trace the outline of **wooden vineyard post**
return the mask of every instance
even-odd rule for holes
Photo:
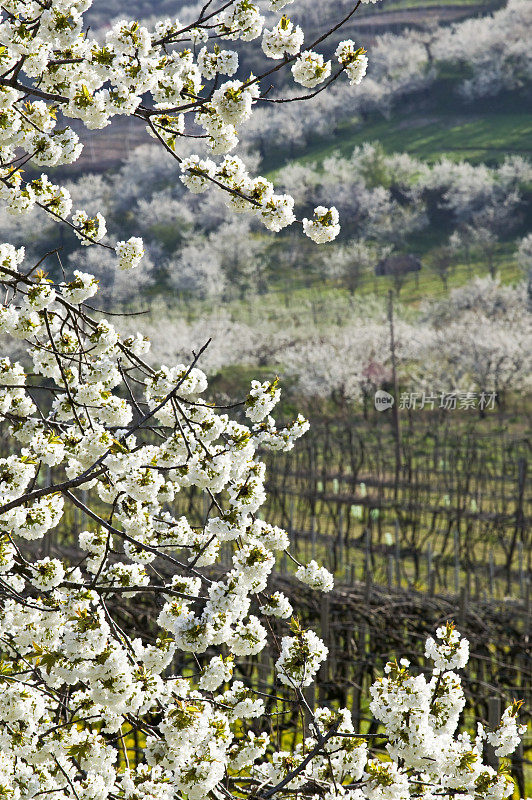
[[[523,740],[521,740],[517,748],[511,757],[512,766],[513,772],[516,777],[517,785],[519,792],[519,797],[525,797],[525,787],[524,764],[524,751]]]
[[[365,545],[365,601],[366,605],[369,605],[371,597],[372,574],[371,553],[371,524],[366,528]]]
[[[395,574],[396,584],[399,589],[401,585],[400,553],[400,534],[399,523],[397,519],[395,521]]]
[[[511,756],[512,770],[516,780],[519,791],[519,797],[526,797],[525,789],[526,787],[524,761],[525,756],[523,738],[521,738],[519,745]],[[516,662],[519,670],[523,676],[530,675],[529,658],[527,651],[523,650],[517,657]],[[530,692],[529,689],[529,683],[525,680],[514,694],[513,699],[523,701],[526,707]],[[529,641],[530,631],[530,617],[525,606],[524,610],[525,614],[523,620],[523,631],[524,641]]]
[[[361,697],[363,692],[364,684],[366,649],[366,645],[367,627],[365,623],[360,623],[358,640],[357,653],[358,668],[355,672],[351,714],[355,731],[360,731],[361,713]]]
[[[488,698],[488,727],[492,730],[498,727],[501,717],[501,702],[500,697],[496,696]],[[495,754],[494,749],[490,744],[486,743],[485,748],[485,757],[487,762],[493,769],[498,770],[499,766],[499,759]]]
[[[523,557],[523,544],[520,540],[517,544],[518,556],[519,583],[520,598],[524,600],[524,580]]]
[[[468,596],[467,587],[463,586],[460,590],[459,601],[459,612],[458,617],[460,626],[463,626],[465,622],[465,617],[467,612],[468,602]]]
[[[366,605],[369,605],[371,600],[372,580],[372,576],[371,567],[368,567],[365,578],[365,595],[364,597]]]
[[[394,563],[393,557],[390,553],[387,558],[387,579],[388,589],[392,591],[393,585]]]
[[[314,712],[316,703],[316,685],[313,681],[310,686],[306,687],[303,691],[304,698],[310,710],[310,711]],[[308,710],[306,710],[306,715],[309,716]]]
[[[350,520],[348,506],[345,506],[345,526],[344,549],[344,558],[346,566],[346,583],[349,577],[348,574],[348,566],[350,563],[351,554],[350,545]]]
[[[258,663],[258,678],[260,687],[263,692],[267,692],[270,687],[269,680],[270,679],[271,665],[270,651],[268,647],[265,647],[260,653]]]
[[[329,657],[321,665],[318,676],[319,688],[319,695],[320,703],[325,702],[327,694],[327,685],[329,682],[329,671],[331,664],[331,658],[332,646],[330,632],[330,599],[328,595],[324,595],[322,599],[320,613],[320,625],[321,637],[324,643],[329,649]]]
[[[360,718],[360,704],[361,688],[358,684],[353,687],[351,714],[352,720],[355,732],[359,732]],[[361,669],[358,674],[355,674],[355,682],[359,676],[363,674]]]
[[[395,345],[393,306],[393,291],[389,290],[388,315],[390,330],[390,343],[392,370],[392,376],[394,395],[394,402],[392,406],[392,414],[395,438],[395,471],[394,494],[394,500],[397,501],[399,484],[399,480],[401,472],[401,440],[399,414],[399,399],[397,373]]]
[[[289,527],[288,532],[290,541],[293,548],[294,546],[294,528],[293,524],[294,506],[294,498],[290,498],[289,511]]]
[[[427,549],[427,585],[428,591],[432,594],[430,587],[431,587],[432,575],[433,570],[432,563],[432,547],[431,542],[428,542]]]
[[[337,540],[338,546],[337,551],[337,555],[336,572],[341,573],[344,566],[344,541],[343,537],[344,517],[344,511],[343,506],[340,506],[338,513],[338,525]]]
[[[523,509],[524,491],[527,467],[527,461],[523,458],[519,458],[517,466],[518,476],[518,487],[515,516],[515,526],[508,554],[506,560],[506,591],[508,595],[512,595],[512,572],[513,558],[516,546],[520,541],[522,545],[525,534],[525,521]]]
[[[455,594],[458,595],[460,591],[460,558],[459,537],[459,533],[457,528],[455,528],[454,533],[454,584]]]

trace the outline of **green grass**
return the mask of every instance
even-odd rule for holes
[[[447,294],[440,277],[428,267],[424,267],[417,284],[414,274],[409,274],[399,294],[401,303],[416,307],[424,300],[439,298]],[[465,284],[473,277],[489,275],[486,265],[478,261],[468,265],[464,263],[457,264],[450,273],[448,280],[448,290]],[[503,283],[510,284],[516,282],[522,278],[522,274],[512,254],[501,247],[501,252],[497,260],[497,271]],[[383,276],[375,279],[379,290],[379,294],[383,294],[394,288],[393,279],[388,276]],[[368,287],[362,287],[367,291]]]
[[[286,148],[286,143],[270,150],[264,162],[264,169],[274,172],[289,161],[320,162],[337,151],[344,157],[349,157],[354,148],[366,142],[380,142],[386,153],[405,152],[428,162],[434,162],[443,156],[472,163],[499,164],[509,154],[518,153],[528,157],[532,152],[532,108],[528,91],[503,93],[495,97],[479,98],[469,102],[459,97],[458,88],[469,76],[467,68],[455,62],[437,63],[438,77],[425,91],[402,99],[387,118],[376,112],[363,119],[359,117],[343,118],[335,125],[333,121],[326,135],[317,136],[302,149]],[[423,0],[399,0],[409,4]]]
[[[318,277],[312,285],[302,285],[294,275],[284,284],[262,295],[251,296],[242,300],[235,300],[226,306],[228,313],[235,319],[252,324],[259,314],[265,320],[290,323],[297,319],[299,323],[316,325],[315,314],[319,319],[319,326],[334,324],[343,305],[347,315],[352,301],[356,305],[358,301],[384,301],[390,289],[394,289],[393,279],[389,276],[374,276],[372,272],[363,275],[361,284],[352,298],[346,290],[333,281],[326,281]],[[414,274],[408,274],[400,292],[399,299],[401,306],[410,308],[414,311],[423,300],[445,298],[450,289],[463,285],[473,277],[488,275],[488,269],[481,260],[475,260],[469,265],[460,262],[454,267],[449,276],[446,290],[439,276],[428,267],[424,266],[417,282]],[[501,246],[497,261],[497,271],[503,283],[510,284],[517,282],[522,276],[510,248]],[[196,303],[192,317],[208,312],[208,303]]]
[[[442,111],[426,116],[404,116],[396,113],[389,119],[383,119],[376,116],[364,123],[357,119],[339,124],[336,132],[324,139],[318,139],[309,145],[300,156],[294,155],[293,159],[305,163],[319,163],[336,152],[345,157],[349,157],[354,149],[366,142],[379,142],[387,153],[405,152],[431,164],[444,156],[456,161],[464,160],[473,163],[501,163],[508,154],[516,153],[526,156],[532,154],[532,112],[524,110],[511,113],[486,112],[481,116],[454,115]],[[275,164],[275,154],[271,154],[270,170],[277,170],[282,164]]]

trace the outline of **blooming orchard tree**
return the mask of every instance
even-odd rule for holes
[[[532,75],[532,60],[522,32],[529,28],[532,21],[532,13],[530,5],[526,0],[509,0],[504,6],[491,15],[470,18],[441,32],[434,47],[435,57],[444,61],[456,60],[468,65],[470,77],[461,85],[461,91],[466,98],[494,95],[503,90],[511,90],[525,86]]]
[[[422,312],[422,321],[427,322],[437,328],[442,328],[462,318],[469,313],[475,312],[494,321],[499,321],[504,324],[512,322],[520,324],[524,328],[529,328],[531,322],[527,319],[526,308],[526,288],[524,283],[513,285],[502,284],[499,278],[494,279],[489,276],[479,277],[462,286],[451,289],[449,295],[441,300],[427,302]]]
[[[82,269],[54,283],[38,264],[24,264],[24,249],[0,244],[0,279],[6,293],[0,311],[0,332],[26,345],[23,363],[1,359],[0,414],[13,448],[0,462],[0,568],[1,606],[0,791],[7,799],[54,797],[95,800],[143,800],[299,797],[399,800],[414,795],[498,799],[512,794],[512,781],[481,761],[486,738],[499,756],[510,754],[520,741],[515,706],[508,708],[495,732],[479,728],[475,739],[456,730],[464,699],[457,673],[467,662],[468,646],[449,624],[427,642],[426,656],[435,663],[431,676],[410,674],[407,663],[391,663],[372,690],[371,712],[384,725],[389,761],[377,760],[345,709],[308,708],[302,690],[311,684],[328,650],[315,633],[300,627],[289,600],[270,586],[277,553],[288,550],[287,532],[259,519],[266,471],[258,449],[289,450],[309,426],[302,417],[281,428],[270,415],[281,395],[276,382],[254,382],[242,408],[220,409],[207,400],[207,378],[197,365],[202,349],[191,363],[153,368],[145,358],[150,344],[140,332],[122,339],[112,323],[90,312],[98,281]],[[106,221],[99,211],[72,210],[69,192],[46,177],[24,180],[22,166],[72,163],[81,149],[73,130],[55,125],[57,116],[80,118],[88,127],[102,127],[119,112],[139,117],[169,152],[185,133],[187,112],[202,126],[214,153],[222,154],[236,145],[236,129],[262,97],[259,78],[220,82],[237,71],[237,54],[219,46],[225,40],[260,38],[264,17],[250,0],[227,2],[215,11],[208,1],[194,26],[163,20],[151,32],[134,22],[119,22],[97,43],[81,25],[89,0],[6,0],[0,21],[2,198],[15,215],[35,206],[74,229],[82,244],[115,249],[121,268],[133,268],[142,256],[143,242],[136,236],[113,245],[105,244]],[[238,157],[219,162],[194,154],[182,160],[182,179],[193,192],[220,188],[236,211],[251,209],[274,231],[294,220],[291,197],[277,194],[265,178],[250,178]],[[280,712],[266,716],[263,693],[237,679],[239,666],[263,650],[268,640],[275,654]],[[303,35],[284,17],[263,35],[263,47],[272,58],[299,74]],[[133,626],[124,631],[112,608],[118,596],[132,604],[151,596],[156,611],[149,639]],[[200,526],[175,512],[175,495],[188,486],[201,491],[206,501]],[[336,210],[323,208],[302,224],[312,240],[325,241],[337,234]],[[355,84],[364,70],[360,50],[343,41],[334,80],[344,71]],[[297,564],[296,578],[318,591],[331,591],[333,577],[316,563]],[[279,744],[283,711],[301,709],[299,745],[288,753]],[[65,553],[48,535],[63,522],[70,507],[84,512],[84,529],[66,529]],[[142,755],[130,765],[127,745],[130,732],[137,733]],[[193,665],[176,674],[171,665],[178,651]],[[231,551],[231,566],[224,570],[218,559],[222,545]],[[288,3],[271,0],[274,12]]]
[[[528,320],[509,319],[496,322],[478,312],[471,312],[437,332],[433,339],[426,342],[426,348],[420,347],[419,357],[423,366],[420,377],[420,384],[428,389],[435,386],[478,392],[496,392],[498,403],[503,404],[509,391],[525,391],[530,388],[531,382],[530,378],[532,365],[531,352],[532,331]]]
[[[524,270],[527,275],[528,307],[532,309],[532,234],[529,234],[520,241],[517,253],[517,261],[520,267]]]
[[[353,239],[335,249],[327,260],[326,269],[331,276],[340,278],[353,295],[356,291],[365,273],[373,271],[379,259],[389,254],[392,248],[379,248],[363,239]]]
[[[516,286],[505,286],[497,279],[484,277],[452,290],[446,299],[428,304],[423,313],[421,329],[429,322],[433,335],[420,337],[412,356],[418,365],[416,380],[427,390],[449,387],[454,390],[496,393],[498,403],[503,405],[507,393],[527,391],[531,386],[532,363],[532,325],[527,309],[526,286],[524,282]]]
[[[353,324],[334,328],[323,333],[286,346],[279,356],[279,361],[284,364],[288,374],[297,377],[298,390],[303,394],[317,399],[331,397],[341,403],[351,403],[362,400],[382,384],[383,380],[390,378],[390,362],[389,331],[387,325],[375,320],[366,319]],[[398,345],[398,360],[402,359],[403,349]],[[412,328],[408,326],[408,338],[412,335]]]

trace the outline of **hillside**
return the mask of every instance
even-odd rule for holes
[[[496,98],[484,103],[464,104],[456,95],[456,84],[468,74],[453,65],[451,72],[443,75],[424,95],[414,94],[405,100],[401,97],[401,110],[383,116],[382,112],[361,116],[354,112],[351,117],[339,119],[326,134],[305,145],[305,152],[297,153],[296,158],[304,160],[322,159],[337,148],[345,154],[364,141],[380,141],[387,152],[407,152],[430,161],[443,154],[473,162],[497,163],[506,152],[526,154],[530,152],[531,130],[530,97],[501,100]],[[371,49],[383,34],[399,35],[408,30],[430,36],[437,28],[492,13],[505,4],[498,0],[382,0],[376,4],[363,4],[352,19],[342,29],[342,37],[352,37],[369,48],[371,74]],[[115,168],[138,146],[150,140],[142,122],[118,117],[105,130],[87,131],[78,126],[77,130],[85,144],[85,149],[74,167],[75,173],[100,172]],[[149,21],[159,16],[180,14],[185,21],[196,5],[178,0],[132,0],[127,9],[128,16]],[[323,28],[324,13],[319,4],[309,6],[298,0],[289,8],[294,20],[304,21],[308,42]],[[123,0],[95,0],[90,11],[91,26],[105,30],[112,20],[125,14]],[[275,169],[287,160],[285,139],[282,152],[271,146],[266,163],[267,169]],[[335,17],[342,18],[352,7],[351,0],[339,0],[334,7]],[[258,56],[253,63],[242,62],[243,66],[257,74],[268,64]],[[324,54],[331,57],[335,39],[323,46]]]
[[[224,203],[185,191],[176,162],[157,151],[141,120],[120,118],[104,130],[87,131],[78,126],[86,147],[76,166],[79,180],[71,186],[76,204],[89,205],[99,198],[111,235],[142,235],[148,257],[143,272],[127,278],[112,275],[106,256],[90,251],[74,256],[74,239],[52,225],[45,231],[48,250],[60,246],[65,263],[94,272],[100,280],[103,301],[139,307],[141,297],[170,319],[206,320],[218,306],[233,323],[258,327],[262,311],[281,329],[286,315],[299,326],[319,328],[350,319],[353,297],[371,305],[393,291],[405,314],[416,313],[425,300],[443,296],[477,276],[498,275],[505,285],[522,280],[524,272],[516,254],[532,218],[532,177],[527,161],[532,148],[532,106],[523,33],[527,7],[514,0],[499,11],[494,3],[417,3],[404,0],[386,0],[380,5],[361,5],[361,16],[341,33],[368,42],[369,64],[368,77],[352,89],[343,76],[329,91],[308,102],[274,107],[275,89],[259,103],[254,119],[242,127],[240,148],[230,152],[247,156],[250,171],[272,178],[277,190],[295,197],[297,219],[308,217],[319,204],[336,206],[343,226],[337,241],[324,248],[316,247],[294,227],[273,238],[252,215],[234,216]],[[377,265],[391,253],[419,259],[420,271],[377,276]],[[29,253],[34,240],[31,220],[22,231],[7,218],[1,220],[13,242],[22,239]],[[308,34],[325,19],[324,10],[317,4],[309,4]],[[430,20],[449,21],[457,12],[468,17],[456,26],[431,27]],[[352,7],[351,0],[339,0],[333,11],[340,16]],[[495,71],[486,73],[485,52],[494,53]],[[295,19],[305,4],[297,0],[289,8]],[[180,155],[203,145],[178,143]],[[488,73],[492,85],[477,82]],[[163,11],[164,4],[154,4],[151,11]],[[129,12],[145,8],[133,2]]]
[[[272,146],[262,167],[266,172],[273,173],[289,161],[318,162],[337,151],[346,156],[356,147],[367,141],[380,143],[387,153],[405,152],[431,163],[443,156],[472,163],[498,164],[509,154],[518,154],[529,158],[532,152],[532,99],[529,94],[494,98],[473,104],[458,102],[448,81],[442,80],[428,95],[414,97],[399,111],[393,111],[387,118],[380,113],[369,114],[366,118],[354,117],[342,121],[325,135],[318,135],[302,149],[293,151],[287,156],[286,146]],[[103,172],[119,165],[140,145],[151,141],[142,122],[119,118],[103,131],[78,130],[86,147],[71,173]]]
[[[321,162],[335,151],[347,157],[355,147],[367,142],[379,142],[387,153],[404,152],[431,163],[443,157],[474,164],[483,163],[494,165],[502,162],[507,155],[516,154],[529,158],[532,153],[532,97],[528,94],[500,96],[472,104],[460,101],[453,92],[453,83],[442,78],[427,92],[416,95],[386,117],[378,113],[370,114],[364,119],[357,117],[343,121],[326,136],[316,136],[302,151],[293,152],[289,160],[281,148],[273,149],[267,160],[267,168],[273,172],[287,162],[296,160],[302,163]]]

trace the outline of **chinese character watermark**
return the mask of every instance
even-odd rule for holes
[[[404,392],[400,395],[398,409],[419,410],[428,409],[433,410],[437,408],[445,410],[474,410],[485,411],[494,409],[497,401],[497,392],[453,391],[449,392],[430,393],[422,392]]]

